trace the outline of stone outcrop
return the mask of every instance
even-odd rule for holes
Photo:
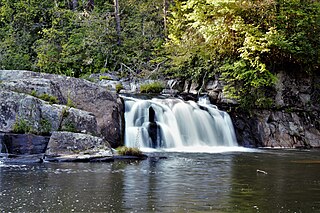
[[[122,122],[123,108],[122,103],[114,92],[109,92],[106,88],[83,79],[79,79],[56,75],[26,71],[8,70],[0,70],[0,116],[1,148],[6,147],[6,153],[12,155],[23,155],[44,154],[45,150],[35,149],[35,150],[30,147],[36,147],[38,139],[31,140],[30,138],[40,138],[46,135],[50,138],[50,149],[47,153],[51,156],[60,155],[56,151],[61,152],[64,160],[70,161],[74,160],[91,161],[94,159],[108,159],[112,156],[110,143],[113,146],[122,145]],[[73,147],[72,149],[81,154],[76,156],[75,153],[70,153],[68,147]],[[15,145],[9,141],[21,141],[20,145]],[[56,143],[61,143],[61,149],[57,149]],[[11,134],[13,133],[25,133],[23,134]],[[12,135],[10,140],[8,135]],[[62,150],[67,150],[67,154]],[[52,147],[55,147],[54,152]]]
[[[259,147],[304,148],[320,147],[320,133],[319,112],[291,112],[281,111],[261,110],[252,111],[252,115],[239,112],[231,114],[234,122],[234,126],[236,131],[239,144],[248,147]]]
[[[278,75],[278,81],[276,85],[276,94],[274,98],[275,106],[267,110],[260,110],[256,109],[249,112],[236,111],[231,114],[237,134],[237,138],[240,145],[252,147],[278,147],[303,148],[320,147],[320,75],[310,75],[295,73],[288,74],[281,71]]]
[[[65,125],[72,123],[77,131],[84,131],[101,136],[113,146],[121,145],[122,121],[123,105],[115,93],[109,91],[105,88],[86,80],[56,75],[26,71],[8,70],[0,70],[0,83],[1,94],[4,91],[9,91],[16,96],[24,97],[28,102],[14,100],[11,102],[6,101],[1,113],[8,108],[7,106],[11,104],[16,108],[17,103],[26,104],[26,113],[21,113],[20,117],[24,115],[28,112],[31,116],[40,116],[39,110],[43,109],[44,115],[49,114],[46,119],[53,123],[53,131],[57,130],[56,122]],[[50,104],[35,104],[30,102],[41,102],[39,98],[30,96],[31,93],[35,93],[40,98],[42,94],[46,94],[52,97],[57,97],[60,106],[53,104],[51,108]],[[10,121],[17,119],[12,114]],[[7,131],[11,129],[2,130],[0,125],[0,131]],[[0,123],[8,119],[0,119]],[[59,117],[62,113],[63,121]],[[11,96],[7,92],[6,96]],[[86,123],[91,124],[86,126]],[[67,107],[62,105],[69,105]],[[69,106],[72,106],[71,110]]]
[[[54,132],[50,138],[46,151],[46,155],[45,160],[50,161],[56,161],[60,162],[65,161],[107,161],[112,160],[113,154],[109,143],[102,139],[102,138],[80,133],[62,132]]]

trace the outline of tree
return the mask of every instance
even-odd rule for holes
[[[297,0],[284,1],[268,0],[251,1],[205,0],[190,0],[188,1],[176,1],[175,6],[171,13],[169,32],[169,39],[166,45],[172,68],[170,73],[179,74],[183,77],[197,79],[201,78],[207,73],[211,74],[220,73],[227,84],[226,93],[237,99],[244,105],[260,106],[270,102],[268,96],[269,90],[276,80],[275,75],[277,71],[282,70],[290,71],[294,69],[300,71],[316,71],[319,66],[320,39],[319,2],[313,1],[305,1],[301,2]]]
[[[118,0],[114,0],[114,10],[116,25],[116,29],[118,37],[118,45],[122,44],[121,43],[121,24],[120,19],[119,8],[119,4]]]

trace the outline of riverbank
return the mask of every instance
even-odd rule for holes
[[[23,155],[44,154],[51,157],[70,156],[75,159],[103,159],[107,159],[112,156],[111,147],[117,147],[124,144],[124,103],[117,93],[116,85],[120,83],[124,85],[122,92],[139,92],[139,84],[134,85],[129,82],[109,80],[97,77],[101,81],[91,82],[86,80],[57,75],[15,70],[0,70],[0,136],[1,152],[11,154],[12,156]],[[215,104],[220,108],[227,110],[232,118],[236,133],[238,145],[248,147],[314,148],[320,147],[320,137],[319,104],[316,100],[320,93],[316,86],[320,81],[318,77],[285,76],[279,74],[279,80],[275,97],[276,106],[269,109],[255,109],[244,111],[238,108],[236,103],[232,100],[225,98],[223,92],[223,85],[217,78],[207,82],[201,94],[206,94],[211,103]],[[183,97],[187,100],[193,99],[200,93],[196,89],[197,85],[170,80],[164,82],[164,91],[169,92],[168,97]],[[44,142],[38,149],[35,140]],[[136,91],[130,91],[133,87]]]

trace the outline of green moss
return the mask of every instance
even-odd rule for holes
[[[143,84],[140,86],[140,92],[143,93],[159,93],[164,89],[164,85],[160,82],[151,82],[153,83]]]
[[[66,118],[69,114],[68,107],[64,107],[62,110],[62,118]]]
[[[123,89],[124,89],[123,85],[120,83],[119,82],[116,86],[116,92],[118,93]]]
[[[32,90],[30,94],[31,96],[38,97],[38,96],[35,90]]]
[[[119,147],[116,149],[119,155],[134,156],[140,157],[144,155],[143,154],[138,148],[133,148],[124,146],[120,146],[122,147]]]
[[[87,80],[91,82],[95,82],[95,79],[91,77],[90,78],[91,73],[87,73],[83,75],[79,78],[81,78]]]

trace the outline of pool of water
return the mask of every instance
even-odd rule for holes
[[[192,153],[166,152],[148,153],[153,157],[143,161],[119,161],[111,163],[49,163],[16,165],[0,164],[0,212],[7,212],[320,212],[320,152],[312,150],[307,151],[289,150],[242,150],[217,153]],[[165,159],[159,158],[165,155]]]

